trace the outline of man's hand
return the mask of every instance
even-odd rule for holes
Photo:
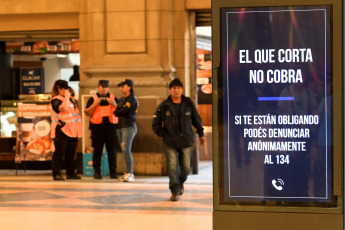
[[[97,97],[98,98],[94,100],[92,105],[86,108],[85,109],[84,111],[85,115],[90,116],[91,116],[93,112],[97,105],[99,105],[101,102],[102,101],[101,98]]]
[[[100,104],[102,100],[102,99],[98,97],[95,101],[94,99],[94,105],[96,106]]]
[[[117,106],[117,105],[115,101],[116,100],[114,100],[110,98],[108,98],[108,103],[114,107],[115,109]]]
[[[202,146],[206,141],[206,140],[204,136],[203,137],[199,137],[200,143]]]
[[[62,112],[66,111],[68,108],[70,104],[71,93],[70,92],[67,88],[64,93],[64,99],[62,103],[59,107],[59,111]]]

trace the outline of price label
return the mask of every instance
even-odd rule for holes
[[[36,134],[41,137],[48,135],[50,132],[50,125],[48,121],[44,120],[43,121],[39,121],[38,124],[37,122],[34,129]]]

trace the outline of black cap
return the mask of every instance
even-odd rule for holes
[[[99,86],[108,87],[109,87],[109,81],[107,80],[99,80]]]
[[[56,83],[57,88],[69,89],[68,82],[64,80],[57,80]]]
[[[175,86],[179,86],[179,87],[183,88],[183,84],[178,78],[174,78],[169,84],[169,89],[170,89]]]
[[[127,84],[128,86],[133,87],[133,81],[130,79],[123,79],[121,83],[118,84],[118,86],[122,86]]]

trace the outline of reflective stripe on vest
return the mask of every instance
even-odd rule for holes
[[[118,119],[114,114],[115,108],[111,105],[110,104],[105,106],[97,105],[93,112],[91,116],[90,121],[93,124],[101,124],[103,120],[103,117],[109,117],[109,122],[113,124],[117,124],[118,123]],[[110,98],[113,100],[115,100],[115,96],[111,93],[110,94]],[[98,99],[98,98],[97,94],[94,94],[93,97],[94,101]]]
[[[55,135],[57,125],[59,125],[59,121],[65,123],[61,130],[68,136],[71,137],[82,137],[82,126],[81,117],[79,111],[77,107],[75,109],[72,103],[71,102],[66,111],[62,112],[58,114],[54,111],[52,107],[51,108],[51,137],[55,139],[56,133]],[[59,95],[55,97],[51,100],[58,99],[62,102],[65,98]]]

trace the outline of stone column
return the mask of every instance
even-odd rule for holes
[[[152,117],[156,108],[162,100],[168,96],[167,83],[174,77],[179,77],[184,83],[189,76],[188,49],[188,14],[185,10],[185,0],[84,0],[80,2],[80,55],[81,59],[80,72],[80,95],[86,95],[96,88],[100,79],[106,79],[110,81],[110,91],[119,97],[121,96],[117,85],[123,78],[129,78],[133,80],[135,93],[139,101],[139,110],[137,119],[138,131],[133,144],[134,166],[134,173],[160,175],[166,173],[162,142],[153,132],[151,127]],[[119,171],[124,171],[124,163],[119,159]],[[87,131],[83,141],[91,145]]]

